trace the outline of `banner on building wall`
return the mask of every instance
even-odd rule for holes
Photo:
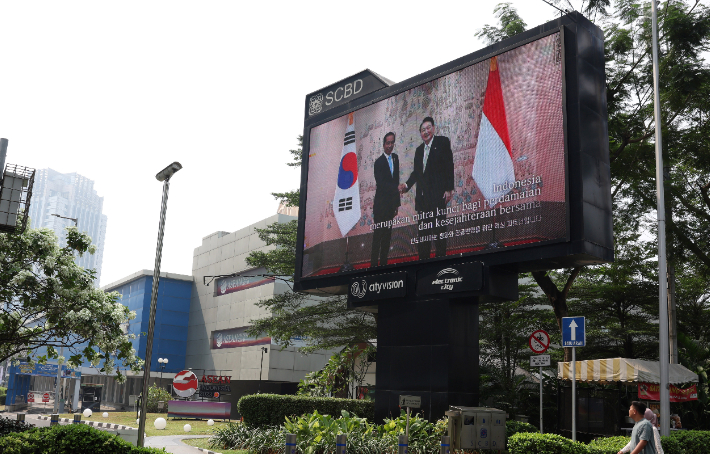
[[[697,386],[694,384],[688,388],[684,389],[681,389],[676,386],[671,384],[670,387],[670,402],[685,402],[694,400],[698,400],[697,391]],[[660,401],[660,385],[658,384],[645,383],[641,382],[638,386],[638,396],[640,400]]]
[[[58,365],[54,364],[37,364],[31,365],[25,362],[22,362],[17,366],[16,373],[22,375],[42,376],[49,377],[57,377]],[[70,369],[63,365],[62,368],[62,377],[67,378],[81,378],[81,371]]]
[[[212,333],[212,349],[218,349],[244,347],[251,346],[269,344],[271,343],[271,337],[253,337],[246,333],[246,330],[250,327],[241,327],[224,330],[214,331]]]
[[[258,268],[247,272],[241,273],[235,276],[221,278],[216,280],[215,285],[214,296],[220,296],[256,287],[274,282],[274,277],[268,276],[266,270],[262,268]]]

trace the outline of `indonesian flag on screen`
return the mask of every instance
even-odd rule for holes
[[[495,199],[508,193],[515,181],[515,177],[512,153],[497,61],[497,57],[492,57],[484,102],[483,113],[481,120],[472,176],[483,195],[485,199]],[[496,204],[491,202],[491,206]]]
[[[355,226],[361,217],[361,212],[359,192],[358,169],[356,150],[354,124],[353,114],[350,114],[347,128],[345,133],[343,146],[337,179],[335,195],[333,201],[333,208],[335,217],[343,237]]]

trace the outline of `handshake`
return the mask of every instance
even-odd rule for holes
[[[399,185],[398,188],[400,194],[404,194],[404,193],[408,192],[409,189],[406,184],[403,183]]]

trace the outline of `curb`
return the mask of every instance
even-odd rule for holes
[[[106,423],[102,422],[88,421],[83,420],[79,423],[92,426],[111,429],[132,430],[139,430],[132,427],[122,425]],[[59,418],[59,422],[64,422],[73,423],[74,421],[73,419],[63,418]],[[38,415],[36,419],[45,420],[50,420],[50,417],[46,416]]]
[[[195,447],[197,449],[202,452],[206,453],[207,454],[221,454],[214,451],[208,450],[203,448]]]

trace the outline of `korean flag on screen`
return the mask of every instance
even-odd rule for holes
[[[361,212],[359,192],[358,167],[356,151],[354,123],[353,114],[350,114],[347,127],[345,133],[339,168],[333,205],[334,214],[340,230],[343,237],[355,226],[361,217]]]

